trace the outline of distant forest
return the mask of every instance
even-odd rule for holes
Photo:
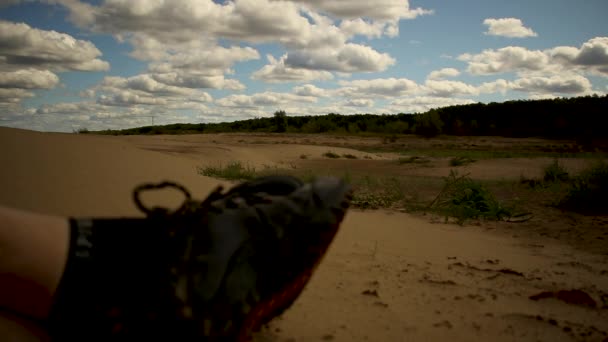
[[[539,100],[521,100],[498,103],[459,105],[433,109],[424,113],[410,114],[365,114],[343,115],[333,113],[317,116],[300,116],[279,110],[270,117],[244,120],[234,122],[189,124],[181,123],[158,126],[148,126],[115,131],[108,130],[95,133],[124,135],[135,134],[181,134],[204,133],[247,132],[325,133],[354,134],[372,133],[393,135],[400,134],[415,134],[426,137],[433,137],[439,135],[474,136],[535,137],[555,139],[575,139],[582,144],[592,144],[599,141],[606,142],[608,138],[608,96],[593,96]]]

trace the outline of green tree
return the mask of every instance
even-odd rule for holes
[[[441,134],[444,124],[436,110],[431,110],[427,112],[418,116],[416,119],[415,133],[424,137],[428,138],[436,136]]]
[[[285,111],[283,110],[279,110],[274,113],[274,123],[276,127],[275,131],[281,133],[286,131],[287,127],[287,115]]]

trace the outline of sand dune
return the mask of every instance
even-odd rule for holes
[[[601,341],[608,337],[608,268],[605,256],[588,254],[553,241],[514,237],[507,231],[497,231],[484,227],[465,227],[431,223],[426,219],[395,212],[351,210],[328,255],[303,294],[293,307],[256,336],[256,341],[444,341],[490,340],[495,341],[559,341],[582,340]],[[166,179],[180,182],[192,190],[195,197],[201,198],[222,182],[196,174],[196,167],[206,163],[235,160],[247,161],[255,165],[282,165],[304,154],[318,155],[328,149],[322,146],[290,145],[240,145],[234,142],[208,141],[209,136],[194,136],[176,141],[169,136],[151,137],[106,137],[83,135],[41,133],[0,128],[0,204],[44,213],[80,216],[118,216],[139,214],[130,199],[133,187],[143,182],[155,182]],[[597,303],[593,308],[553,299],[530,300],[531,296],[544,291],[581,289]],[[165,192],[145,199],[151,202],[169,205],[178,203],[179,195]],[[340,154],[351,151],[331,148]]]

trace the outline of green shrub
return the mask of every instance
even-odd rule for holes
[[[428,163],[431,161],[423,157],[415,156],[411,156],[409,157],[401,157],[397,160],[399,164],[412,164],[410,163],[421,164]]]
[[[462,176],[458,176],[457,171],[451,170],[449,176],[444,178],[444,187],[436,198],[429,206],[431,210],[447,217],[454,217],[459,224],[463,224],[467,219],[480,219],[499,220],[511,216],[511,212],[500,204],[498,200],[480,183],[470,178],[466,175]]]
[[[349,159],[358,159],[357,156],[356,156],[352,154],[344,154],[343,157]]]
[[[217,167],[211,166],[199,167],[198,170],[199,173],[205,176],[224,179],[229,180],[249,180],[255,178],[257,174],[255,167],[245,166],[239,161],[234,161],[229,163],[225,166],[220,165]]]
[[[575,211],[588,214],[604,214],[608,213],[607,197],[608,193],[608,163],[602,161],[582,173],[573,179],[567,194],[557,205],[563,209]]]
[[[470,164],[474,162],[475,162],[475,160],[468,157],[462,156],[458,156],[460,157],[455,157],[450,159],[450,163],[449,161],[450,166],[461,166]]]
[[[340,158],[340,155],[337,154],[333,152],[329,151],[325,153],[322,155],[328,158]]]
[[[569,179],[569,175],[567,171],[559,163],[557,159],[553,159],[555,160],[550,164],[544,168],[544,173],[543,180],[546,182],[551,182],[566,181]]]

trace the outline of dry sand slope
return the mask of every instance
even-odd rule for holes
[[[341,230],[329,253],[300,299],[281,318],[277,319],[255,337],[255,341],[441,341],[445,340],[460,341],[560,341],[579,340],[602,341],[608,337],[608,269],[605,256],[591,255],[554,242],[511,237],[507,232],[493,232],[481,227],[463,227],[433,223],[406,214],[377,211],[364,212],[353,210],[348,214]],[[199,143],[191,154],[175,155],[176,149],[188,142],[176,142],[164,137],[104,137],[40,133],[0,128],[0,204],[54,214],[115,216],[138,214],[131,201],[131,189],[142,182],[170,179],[182,182],[200,199],[221,182],[196,174],[196,167],[207,160],[246,160],[255,165],[281,163],[281,158],[302,154],[319,154],[319,146],[287,146],[261,145],[244,147],[212,142],[200,145],[204,137],[192,138]],[[582,289],[592,300],[582,297],[573,304],[552,298],[532,301],[529,297],[543,291]],[[168,192],[145,198],[157,204],[176,204],[180,198],[174,193]]]

